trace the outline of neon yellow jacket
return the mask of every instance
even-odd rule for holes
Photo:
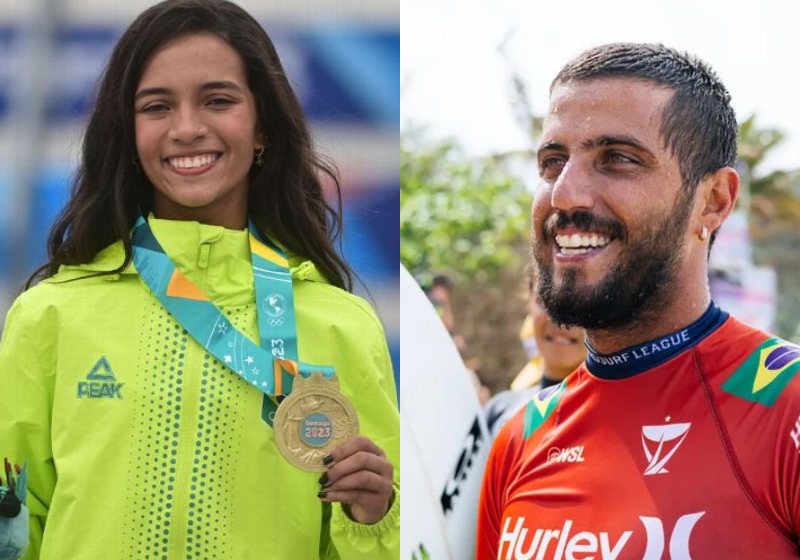
[[[20,295],[9,312],[0,347],[0,456],[29,461],[28,507],[31,513],[31,542],[25,558],[85,560],[146,559],[398,559],[399,551],[399,416],[391,367],[383,331],[371,308],[362,300],[326,283],[311,262],[289,258],[294,284],[300,360],[335,366],[342,392],[355,404],[362,432],[384,450],[395,467],[395,499],[389,513],[375,525],[361,525],[349,519],[339,504],[325,505],[317,498],[319,474],[300,471],[281,458],[270,427],[261,420],[262,394],[205,352],[150,295],[132,268],[118,275],[89,277],[95,272],[115,269],[124,256],[119,242],[102,251],[91,264],[62,267],[58,274]],[[180,270],[201,287],[241,331],[257,342],[257,322],[247,234],[214,226],[150,219],[152,230]]]

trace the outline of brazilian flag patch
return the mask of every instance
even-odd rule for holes
[[[524,428],[523,437],[527,439],[541,426],[550,415],[556,407],[558,402],[565,391],[566,387],[566,380],[559,384],[551,386],[538,392],[528,403],[526,409],[524,417]]]
[[[746,400],[759,403],[767,406],[772,406],[778,397],[791,380],[800,369],[800,347],[794,345],[778,338],[771,338],[759,345],[722,386],[723,390]]]

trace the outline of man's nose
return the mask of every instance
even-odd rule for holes
[[[572,156],[565,164],[559,175],[554,182],[550,194],[552,207],[559,210],[566,211],[578,209],[590,209],[594,204],[594,196],[592,180],[592,170],[591,163],[579,157]]]

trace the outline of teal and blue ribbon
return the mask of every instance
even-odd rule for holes
[[[268,239],[262,238],[251,222],[249,226],[249,237],[256,301],[260,344],[255,344],[233,325],[224,314],[197,285],[181,273],[159,243],[146,220],[140,214],[132,232],[133,263],[141,279],[164,307],[198,344],[253,386],[265,394],[261,417],[270,425],[280,397],[290,394],[294,377],[299,374],[307,376],[313,372],[332,377],[335,373],[333,367],[307,364],[299,361],[292,282],[286,254],[275,244]]]

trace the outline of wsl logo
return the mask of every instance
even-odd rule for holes
[[[585,462],[583,455],[584,448],[583,444],[578,446],[574,446],[562,449],[555,447],[550,448],[547,455],[547,463],[574,463]]]
[[[526,517],[519,517],[513,525],[510,517],[506,516],[498,547],[497,560],[566,560],[576,558],[576,554],[581,554],[581,558],[596,558],[600,560],[610,560],[638,558],[632,555],[633,551],[624,549],[635,532],[632,530],[625,530],[618,536],[613,536],[608,532],[581,531],[573,533],[573,520],[566,519],[560,528],[531,530],[525,527]],[[684,515],[678,518],[667,540],[662,519],[657,517],[639,516],[646,535],[646,546],[641,560],[661,560],[668,541],[669,558],[673,560],[691,560],[689,548],[691,534],[696,524],[705,513],[704,511]],[[594,556],[582,556],[588,554]]]
[[[85,397],[90,398],[112,398],[123,399],[121,391],[124,383],[117,383],[114,373],[105,356],[99,359],[86,376],[86,381],[79,381],[77,385],[77,397],[81,398]]]
[[[644,472],[645,475],[665,474],[669,472],[665,467],[666,463],[671,459],[687,436],[691,423],[676,423],[671,424],[648,426],[642,426],[642,443],[645,456],[649,462]]]

